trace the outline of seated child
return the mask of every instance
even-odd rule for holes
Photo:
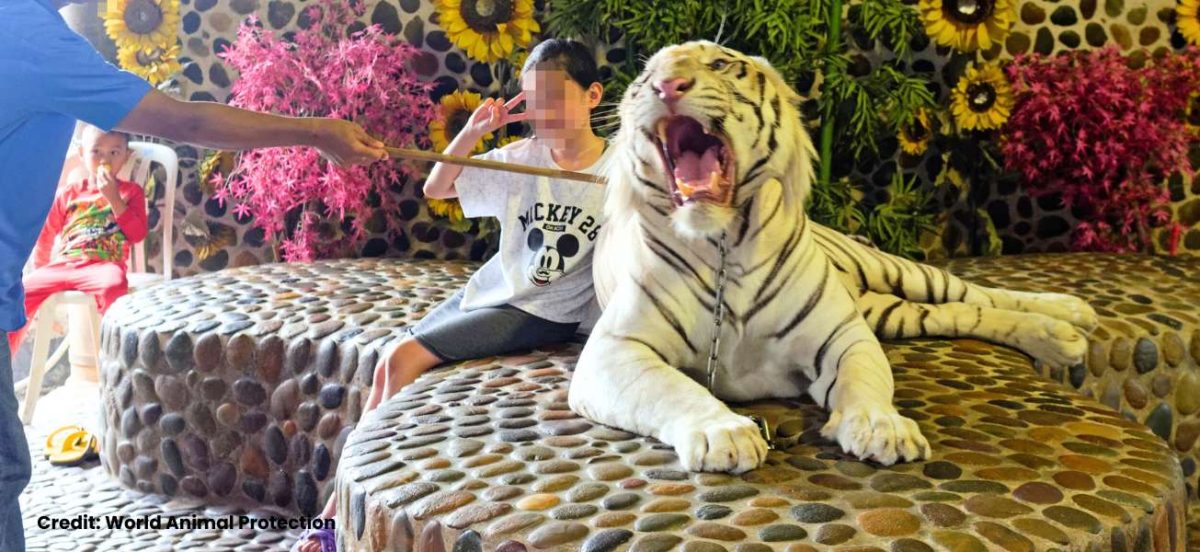
[[[459,198],[465,217],[498,217],[501,226],[499,251],[458,291],[420,320],[379,363],[364,412],[374,408],[429,369],[443,363],[499,355],[572,340],[578,330],[589,330],[599,312],[593,289],[591,255],[602,221],[604,189],[601,185],[437,163],[424,186],[425,195],[435,198]],[[444,153],[467,156],[483,136],[515,121],[530,120],[533,136],[483,154],[480,158],[595,174],[606,156],[606,142],[591,129],[591,111],[600,103],[603,91],[592,50],[577,41],[545,40],[531,51],[521,73],[522,92],[506,103],[489,99],[479,106]],[[331,531],[313,531],[302,536],[293,549],[308,552],[333,551],[334,541]],[[320,516],[331,519],[336,511],[332,496]],[[524,101],[528,106],[522,113],[513,112]]]
[[[58,191],[33,253],[34,270],[23,278],[26,315],[31,321],[42,303],[52,295],[61,291],[74,290],[94,295],[100,313],[104,313],[111,303],[127,292],[126,267],[130,244],[139,242],[147,235],[147,218],[144,191],[138,184],[118,180],[116,175],[129,157],[128,135],[120,132],[105,132],[93,126],[86,126],[83,130],[79,155],[86,171],[83,179],[69,183]],[[15,353],[29,325],[8,335],[11,349]]]

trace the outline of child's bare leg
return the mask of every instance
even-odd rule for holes
[[[364,415],[416,379],[423,373],[441,363],[441,359],[428,350],[416,340],[407,336],[395,347],[389,355],[379,361],[375,369],[372,387],[363,409]],[[336,504],[335,497],[331,495],[320,515],[321,518],[330,519],[336,515]],[[320,543],[315,539],[310,539],[296,548],[300,552],[320,552]]]

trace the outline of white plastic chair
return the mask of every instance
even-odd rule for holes
[[[100,316],[92,295],[76,291],[65,291],[53,295],[44,302],[35,319],[35,333],[29,377],[21,417],[23,423],[30,423],[41,391],[42,381],[49,366],[54,366],[70,347],[75,357],[96,363],[100,340]],[[162,248],[162,274],[146,272],[145,240],[131,246],[130,267],[127,277],[130,292],[171,278],[173,269],[172,245],[175,191],[178,179],[178,158],[174,149],[164,145],[145,142],[130,142],[131,156],[117,175],[119,179],[135,182],[144,187],[149,182],[153,163],[162,165],[166,174],[166,181],[157,185],[165,186],[164,205],[160,211],[163,231]],[[61,306],[68,307],[70,334],[52,355],[48,354],[56,309]]]

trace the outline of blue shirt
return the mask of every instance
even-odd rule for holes
[[[26,324],[23,290],[21,284],[22,270],[49,212],[77,118],[108,131],[124,119],[150,90],[149,84],[132,73],[121,71],[104,60],[88,42],[71,30],[56,10],[52,0],[0,0],[0,331],[14,331]]]

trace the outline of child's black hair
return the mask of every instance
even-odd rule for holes
[[[101,135],[112,135],[120,137],[124,142],[126,147],[128,147],[131,140],[131,135],[128,133],[114,129],[107,132],[100,128],[90,124],[85,123],[80,134],[80,139],[82,142],[83,135],[91,131],[97,132]]]
[[[593,51],[583,43],[574,40],[554,38],[542,41],[532,49],[522,68],[522,74],[526,74],[538,65],[548,66],[551,68],[565,71],[570,78],[585,89],[600,81],[599,74]]]

